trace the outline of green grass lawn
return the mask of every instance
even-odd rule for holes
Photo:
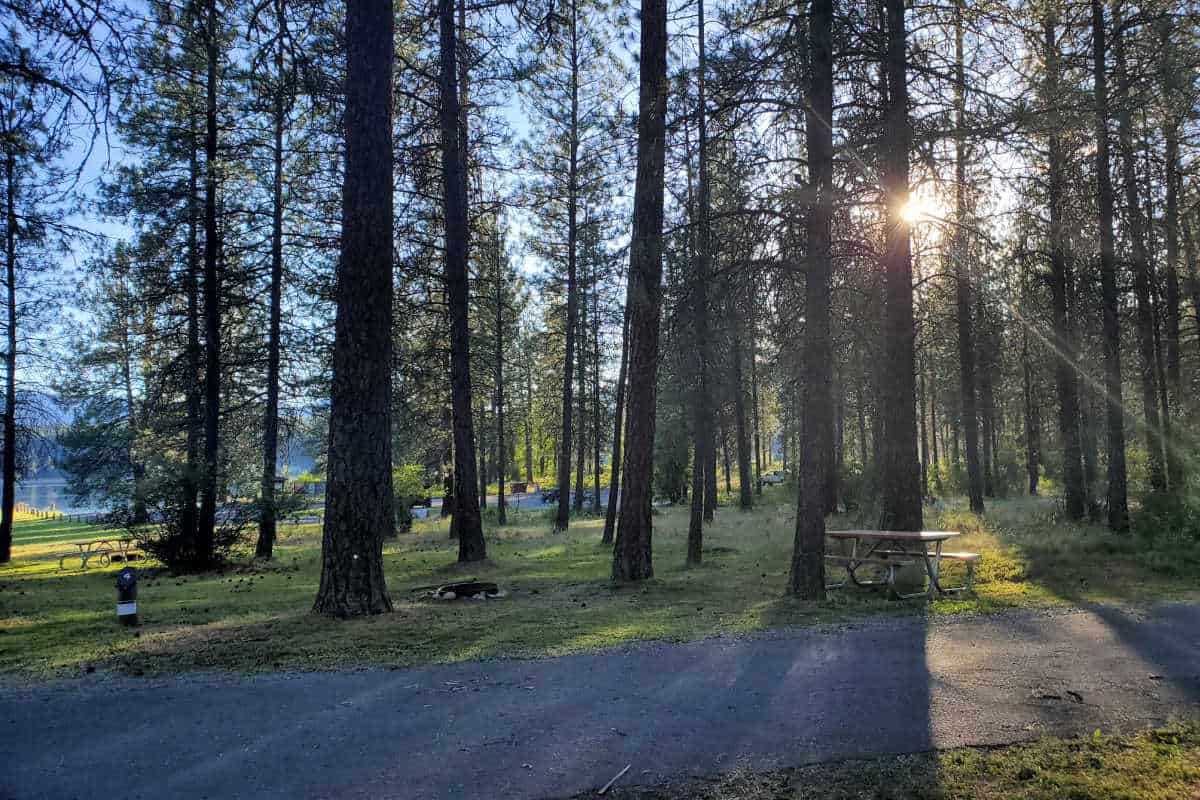
[[[996,748],[962,748],[938,752],[820,765],[762,773],[735,772],[713,781],[680,783],[649,789],[611,790],[605,795],[620,800],[915,800],[1130,800],[1195,800],[1200,797],[1200,728],[1185,723],[1124,737],[1096,736],[1077,739],[1048,738],[1033,742]]]
[[[1200,578],[1200,546],[1177,542],[1150,548],[1140,539],[1114,537],[1098,527],[1058,522],[1050,502],[1030,500],[997,501],[983,520],[955,509],[928,515],[927,526],[962,530],[965,535],[953,548],[981,552],[976,595],[930,602],[891,602],[872,592],[837,591],[824,603],[799,603],[784,596],[795,519],[791,488],[769,488],[753,513],[721,507],[716,524],[707,529],[704,566],[684,569],[687,510],[673,507],[656,516],[654,539],[656,578],[633,588],[610,584],[611,550],[599,544],[601,520],[575,519],[568,535],[552,535],[546,513],[512,512],[509,526],[487,529],[490,563],[463,571],[453,568],[456,549],[442,520],[419,521],[414,532],[387,544],[384,556],[394,614],[344,623],[308,613],[318,584],[320,532],[316,526],[284,526],[274,562],[254,563],[246,552],[220,573],[175,578],[143,561],[139,592],[140,629],[122,628],[115,620],[113,572],[119,567],[59,570],[57,559],[67,542],[99,536],[100,529],[58,521],[25,519],[18,522],[13,562],[0,568],[0,672],[28,676],[70,675],[93,668],[150,674],[209,668],[248,671],[418,664],[502,656],[556,655],[646,639],[686,640],[713,634],[749,632],[772,626],[844,620],[866,614],[937,614],[1096,600],[1139,600],[1192,596]],[[412,589],[467,577],[495,580],[511,592],[497,601],[436,602],[423,599]],[[830,523],[848,528],[865,522],[841,516]],[[955,565],[949,583],[961,582],[961,566]]]

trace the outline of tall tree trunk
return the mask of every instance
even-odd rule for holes
[[[1095,128],[1100,238],[1103,329],[1105,372],[1107,476],[1107,523],[1113,531],[1127,531],[1129,526],[1124,424],[1123,415],[1117,270],[1113,227],[1114,199],[1111,181],[1108,133],[1109,110],[1107,92],[1106,57],[1106,37],[1103,0],[1091,0],[1092,16],[1094,93],[1096,109]]]
[[[1022,366],[1024,413],[1024,425],[1026,452],[1026,463],[1028,492],[1032,497],[1038,494],[1041,443],[1040,438],[1040,415],[1037,395],[1033,379],[1033,365],[1030,357],[1027,331],[1022,330]]]
[[[572,377],[574,373],[575,344],[578,311],[577,258],[579,111],[578,93],[579,89],[578,10],[576,0],[570,0],[570,105],[567,214],[568,218],[567,258],[568,262],[567,301],[565,332],[565,353],[563,374],[560,457],[557,467],[559,495],[555,531],[563,532],[569,527],[570,476],[573,410]]]
[[[621,354],[615,390],[614,429],[608,500],[602,538],[602,544],[612,544],[615,528],[620,479],[623,420],[625,407],[625,388],[627,369],[629,338],[629,297],[627,293],[624,306],[621,345]]]
[[[0,564],[11,561],[15,500],[16,452],[16,360],[17,338],[16,259],[16,232],[18,221],[16,210],[17,181],[16,176],[16,158],[12,149],[15,145],[10,142],[5,155],[6,207],[5,231],[6,235],[6,350],[4,354],[5,370],[5,404],[2,418],[3,432],[2,490],[3,494],[0,510]]]
[[[132,522],[137,525],[146,524],[148,517],[144,494],[145,465],[136,452],[136,438],[142,428],[140,415],[137,409],[134,387],[134,357],[131,330],[134,324],[129,303],[131,298],[127,288],[123,287],[121,317],[121,374],[125,397],[127,419],[130,434],[128,445],[126,450],[133,482],[132,496],[130,500]]]
[[[285,50],[283,0],[274,0],[277,39],[275,57],[276,78],[281,84],[275,88],[272,113],[273,135],[271,265],[269,300],[267,390],[267,400],[264,414],[263,469],[260,487],[261,509],[256,554],[257,558],[268,559],[272,557],[276,531],[275,481],[278,444],[282,267],[283,183],[283,140],[286,121],[283,81]]]
[[[576,404],[577,424],[577,439],[575,469],[575,488],[573,498],[573,505],[575,513],[581,513],[583,509],[584,475],[587,457],[586,436],[587,422],[586,405],[587,391],[586,380],[587,305],[585,298],[576,337],[578,344],[576,362],[577,400]]]
[[[1167,192],[1164,224],[1166,237],[1165,315],[1166,363],[1160,375],[1164,438],[1168,484],[1174,490],[1184,486],[1184,460],[1178,444],[1170,433],[1174,423],[1170,409],[1174,407],[1178,415],[1183,394],[1180,358],[1180,292],[1177,263],[1179,256],[1178,205],[1179,165],[1179,150],[1178,133],[1167,130],[1166,154]],[[1158,351],[1161,359],[1162,347]]]
[[[985,329],[981,331],[977,327],[977,356],[979,400],[982,451],[981,455],[984,496],[993,499],[995,495],[995,471],[994,467],[995,447],[995,407],[992,374],[994,361],[991,334],[990,330]],[[982,297],[977,295],[978,304],[976,316],[977,325],[982,326],[986,313],[982,303]]]
[[[756,316],[753,309],[754,299],[752,297],[749,315],[749,350],[751,397],[751,419],[753,439],[755,493],[761,496],[763,491],[762,476],[762,465],[759,402],[759,393],[757,363],[757,331]]]
[[[1048,120],[1048,196],[1050,260],[1050,279],[1054,336],[1055,380],[1059,412],[1059,429],[1063,452],[1063,476],[1066,516],[1077,521],[1084,516],[1086,505],[1079,424],[1080,414],[1076,368],[1078,350],[1074,325],[1069,312],[1069,300],[1074,290],[1072,262],[1067,256],[1062,217],[1062,206],[1065,188],[1059,119],[1053,117]],[[1043,20],[1045,50],[1047,111],[1061,101],[1059,85],[1060,67],[1057,33],[1058,17],[1051,12]],[[1036,494],[1036,463],[1030,475],[1030,494]]]
[[[922,362],[919,367],[918,406],[919,434],[920,450],[921,488],[923,496],[929,495],[929,445],[926,410],[927,387],[925,367]]]
[[[593,493],[591,514],[599,516],[601,508],[601,451],[602,445],[601,422],[600,375],[601,368],[600,347],[600,318],[598,286],[594,282],[592,290],[592,405],[592,437]]]
[[[1177,81],[1174,44],[1171,40],[1172,24],[1168,15],[1164,15],[1159,24],[1160,48],[1164,105],[1163,137],[1165,142],[1166,201],[1164,225],[1166,242],[1165,297],[1166,306],[1167,380],[1163,386],[1164,396],[1169,395],[1178,415],[1183,395],[1181,367],[1180,330],[1181,326],[1180,291],[1178,270],[1179,244],[1180,131],[1178,102],[1175,87]],[[1184,481],[1184,461],[1175,442],[1168,439],[1167,456],[1168,483],[1175,488],[1182,488]]]
[[[476,484],[476,462],[470,363],[468,247],[469,228],[467,216],[465,138],[460,135],[462,119],[458,93],[456,63],[455,0],[438,0],[440,41],[440,123],[443,176],[443,205],[445,225],[444,267],[450,318],[451,387],[453,420],[455,509],[452,521],[459,543],[458,562],[471,562],[486,559],[486,547],[483,535]]]
[[[185,435],[186,463],[185,472],[180,481],[180,525],[182,535],[190,541],[195,553],[198,519],[198,502],[201,441],[203,437],[202,396],[200,379],[202,354],[200,339],[200,261],[199,230],[201,223],[198,201],[199,167],[197,137],[193,134],[189,139],[188,245],[185,285],[187,297],[187,341],[185,390],[187,415]]]
[[[481,509],[486,509],[487,505],[488,470],[487,456],[488,448],[485,442],[485,438],[487,431],[487,417],[485,401],[481,398],[477,414],[478,432],[476,446],[478,454],[478,466],[477,470],[478,484],[478,496]]]
[[[215,523],[218,481],[220,432],[221,346],[220,277],[218,263],[220,243],[217,223],[218,139],[217,96],[218,67],[217,28],[218,14],[216,0],[206,0],[206,113],[204,204],[204,256],[203,311],[205,327],[205,343],[204,464],[202,476],[196,546],[196,567],[209,568],[215,563]]]
[[[341,249],[336,285],[337,304],[329,428],[328,471],[320,585],[314,605],[315,612],[341,617],[383,613],[391,610],[383,571],[382,542],[394,532],[395,520],[391,468],[392,244],[392,103],[393,9],[389,0],[355,0],[346,7],[346,56],[345,155]]]
[[[1188,271],[1188,284],[1192,301],[1195,332],[1195,339],[1200,350],[1200,260],[1198,256],[1196,239],[1197,233],[1187,219],[1181,219],[1181,227],[1184,249],[1184,255]]]
[[[1155,376],[1158,389],[1160,429],[1158,438],[1161,444],[1168,489],[1177,487],[1181,469],[1177,448],[1173,446],[1169,391],[1161,328],[1162,304],[1157,273],[1153,260],[1148,255],[1147,274],[1150,289],[1150,307],[1152,323]],[[1147,253],[1155,252],[1153,231],[1154,224],[1152,172],[1152,159],[1148,140],[1143,145],[1144,158],[1146,165],[1145,196],[1145,218],[1147,222]],[[1143,112],[1143,127],[1147,126]]]
[[[931,380],[929,403],[930,434],[931,444],[931,463],[935,490],[940,492],[942,485],[940,467],[939,444],[939,427],[937,411],[937,380]]]
[[[1099,457],[1097,443],[1096,419],[1101,410],[1098,406],[1097,393],[1086,385],[1082,385],[1080,423],[1084,480],[1087,512],[1090,519],[1097,519],[1099,514],[1099,505],[1096,501],[1096,487],[1098,479],[1098,469]]]
[[[751,448],[745,404],[745,389],[742,363],[743,359],[740,332],[735,332],[732,344],[732,377],[735,423],[737,462],[739,481],[739,509],[750,510],[753,504],[753,493],[751,467]]]
[[[827,469],[827,454],[832,446],[832,421],[831,265],[831,241],[833,138],[832,0],[811,0],[809,32],[810,77],[806,117],[806,131],[811,199],[807,219],[804,373],[804,420],[800,452],[799,493],[789,587],[792,594],[807,601],[825,598],[824,553]]]
[[[1151,492],[1160,493],[1167,489],[1166,473],[1162,453],[1163,442],[1160,427],[1158,388],[1156,374],[1154,331],[1149,256],[1146,240],[1145,222],[1140,204],[1136,172],[1136,155],[1134,150],[1130,82],[1124,44],[1123,22],[1120,15],[1121,1],[1117,1],[1114,23],[1114,55],[1118,78],[1118,138],[1120,146],[1127,217],[1126,222],[1133,252],[1134,288],[1141,388],[1142,393],[1148,476]]]
[[[722,445],[723,467],[723,471],[726,495],[732,494],[731,476],[731,459],[727,429],[727,415],[723,409],[718,415],[720,428],[720,436]]]
[[[887,227],[886,246],[881,265],[885,283],[884,336],[881,391],[883,424],[881,454],[881,509],[880,528],[886,530],[920,530],[924,521],[916,449],[915,391],[915,358],[910,233],[902,209],[909,196],[908,176],[910,132],[908,106],[905,12],[903,0],[885,0],[887,19],[887,100],[885,105],[883,147],[885,197],[887,202]]]
[[[978,416],[976,400],[976,352],[972,319],[973,291],[973,278],[966,238],[966,220],[967,208],[966,189],[965,96],[964,35],[962,15],[964,0],[955,0],[955,39],[956,61],[955,104],[956,110],[955,159],[955,212],[956,226],[953,236],[952,250],[955,274],[962,417],[965,442],[969,501],[971,510],[977,513],[984,513],[985,481],[980,461]]]
[[[497,500],[497,520],[499,525],[506,525],[505,474],[508,461],[505,445],[504,394],[503,354],[504,350],[504,268],[499,231],[499,219],[497,214],[494,233],[495,285],[494,289],[495,315],[495,347],[494,351],[496,428],[497,472],[498,489]]]
[[[709,415],[710,425],[708,433],[707,452],[707,459],[704,465],[704,501],[703,518],[705,522],[712,522],[715,518],[715,513],[718,503],[717,470],[715,403],[712,384],[710,379],[709,394]],[[711,354],[711,340],[709,346]]]
[[[641,0],[641,38],[637,160],[629,272],[630,338],[627,434],[624,471],[625,475],[614,551],[613,578],[618,581],[634,581],[652,577],[652,495],[657,373],[660,328],[666,100],[668,89],[666,66],[667,42],[667,0]]]
[[[695,341],[695,359],[696,381],[693,399],[693,454],[692,491],[686,561],[687,565],[699,565],[702,559],[703,527],[706,505],[707,469],[713,444],[712,435],[711,390],[709,379],[710,364],[708,279],[710,252],[709,206],[710,202],[707,151],[706,67],[704,0],[697,0],[697,32],[698,40],[697,103],[699,181],[699,201],[695,268],[692,283],[693,320],[692,331]]]
[[[533,464],[532,404],[532,365],[529,354],[527,352],[524,356],[523,366],[525,371],[525,397],[524,420],[525,472],[526,482],[531,485],[534,483]]]
[[[864,476],[868,471],[869,455],[867,441],[866,410],[866,398],[862,378],[860,373],[856,387],[855,402],[856,406],[858,431],[858,446],[860,462]]]

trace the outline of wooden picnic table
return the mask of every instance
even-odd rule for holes
[[[127,563],[131,555],[138,549],[135,539],[131,537],[112,537],[69,543],[76,548],[76,552],[63,554],[59,560],[59,568],[63,570],[63,561],[68,558],[78,557],[81,562],[81,569],[87,569],[88,563],[92,558],[97,558],[103,566],[108,566],[114,554]]]
[[[877,566],[882,565],[887,568],[887,584],[889,589],[900,598],[905,599],[922,596],[932,597],[935,592],[945,595],[961,590],[957,588],[948,589],[941,586],[940,580],[943,543],[961,534],[956,531],[835,530],[826,533],[832,539],[850,543],[851,553],[829,557],[846,566],[850,581],[859,586],[879,585],[880,581],[860,580],[855,573],[863,565]],[[920,558],[924,564],[929,583],[925,591],[902,594],[895,589],[895,568],[912,562],[903,561],[906,557],[914,559]],[[978,557],[974,554],[953,554],[957,558],[963,557],[969,563]]]

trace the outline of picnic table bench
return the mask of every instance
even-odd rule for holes
[[[826,532],[828,537],[850,545],[850,553],[828,554],[826,559],[847,569],[847,579],[826,588],[840,588],[850,581],[857,586],[886,586],[889,593],[899,598],[933,597],[935,593],[947,595],[964,591],[973,592],[974,566],[980,555],[968,552],[948,552],[943,550],[944,543],[961,534],[956,531],[896,531],[874,530],[842,530]],[[897,568],[914,564],[918,559],[922,560],[929,583],[924,591],[903,593],[897,589]],[[940,581],[942,559],[964,562],[968,571],[966,585],[961,587],[943,587]],[[863,579],[856,573],[864,566],[884,571],[883,579]]]
[[[59,570],[63,569],[65,560],[69,558],[79,558],[81,563],[81,569],[87,570],[89,561],[94,558],[100,562],[101,566],[107,566],[114,560],[127,562],[135,558],[141,558],[142,554],[138,548],[135,540],[131,537],[114,537],[69,543],[77,549],[75,551],[62,554],[59,559]]]

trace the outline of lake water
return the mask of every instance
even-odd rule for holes
[[[65,513],[93,513],[107,510],[97,506],[94,502],[78,501],[66,493],[66,481],[61,479],[37,479],[17,483],[14,501],[27,504],[39,510],[54,510]]]

